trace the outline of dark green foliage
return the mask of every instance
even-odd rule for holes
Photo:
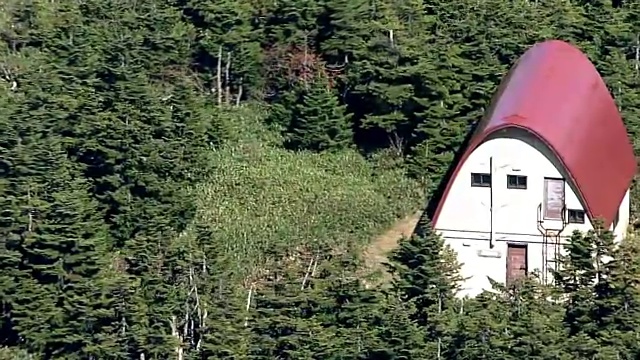
[[[411,306],[394,297],[386,297],[374,289],[365,289],[362,283],[348,274],[354,264],[352,260],[345,258],[319,259],[325,263],[318,266],[316,274],[302,285],[306,273],[300,272],[298,277],[275,275],[282,280],[270,284],[257,295],[254,315],[249,323],[254,333],[251,353],[253,358],[264,359],[276,357],[285,358],[326,359],[423,359],[426,353],[423,347],[423,331],[410,320]]]
[[[299,239],[309,247],[271,246],[268,253],[257,254],[249,271],[232,268],[234,251],[256,245],[249,239],[237,248],[197,221],[200,216],[216,223],[218,214],[199,214],[192,189],[214,174],[232,171],[210,159],[217,146],[242,138],[243,123],[234,123],[248,99],[270,109],[266,119],[281,136],[266,136],[290,149],[339,152],[355,146],[364,153],[385,150],[372,158],[390,157],[431,191],[436,187],[470,130],[480,120],[498,84],[519,55],[536,42],[554,37],[573,42],[584,50],[602,74],[621,111],[634,144],[638,148],[638,41],[640,6],[634,2],[544,0],[380,1],[311,0],[175,1],[112,1],[65,2],[8,0],[0,8],[0,359],[398,359],[639,359],[638,330],[640,326],[640,264],[637,244],[631,240],[615,247],[611,233],[600,229],[571,237],[553,287],[543,287],[530,278],[508,287],[500,285],[474,299],[456,299],[460,277],[454,255],[426,223],[390,255],[391,287],[383,289],[364,283],[357,249],[318,248],[318,238]],[[260,157],[251,150],[262,145],[257,141],[243,149],[243,157]],[[315,212],[303,212],[308,221],[298,226],[316,226]],[[250,209],[259,190],[242,205]],[[632,211],[637,212],[636,196],[632,194]],[[265,181],[258,170],[255,184]],[[355,233],[361,223],[349,224]]]
[[[467,300],[460,304],[460,312],[454,321],[452,335],[451,346],[447,348],[448,358],[455,359],[483,359],[504,358],[508,355],[507,342],[507,321],[508,315],[505,311],[504,302],[499,294],[484,293],[472,300]]]
[[[444,240],[432,231],[429,224],[420,224],[419,235],[400,241],[399,246],[390,256],[390,270],[394,277],[392,288],[402,301],[410,303],[415,310],[411,315],[412,320],[423,328],[425,332],[425,352],[431,356],[437,353],[442,353],[443,344],[449,335],[447,329],[451,314],[456,304],[455,296],[461,279],[458,271],[459,267],[454,254],[444,244]]]
[[[291,122],[289,126],[287,140],[289,146],[296,149],[305,149],[317,151],[345,149],[352,145],[352,133],[350,121],[350,115],[346,114],[346,108],[340,104],[337,98],[326,82],[317,81],[309,85],[309,87],[301,91],[301,97],[292,114]]]
[[[581,357],[610,358],[633,358],[638,351],[636,346],[628,342],[628,328],[633,322],[627,315],[637,311],[635,300],[637,290],[634,285],[630,288],[629,278],[636,276],[637,269],[633,262],[629,262],[629,252],[633,250],[633,245],[625,244],[618,250],[614,250],[612,232],[599,230],[596,223],[596,230],[583,234],[575,233],[568,247],[567,255],[562,258],[561,269],[554,275],[565,300],[563,324],[569,336],[566,347],[568,351]],[[622,268],[619,261],[628,265]]]
[[[527,278],[511,286],[495,284],[493,293],[486,292],[474,299],[469,299],[460,305],[460,313],[456,317],[452,338],[452,346],[448,348],[448,359],[488,359],[493,358],[514,359],[566,359],[564,332],[561,326],[562,314],[559,304],[555,303],[556,299],[552,297],[550,289],[542,287],[533,278]]]
[[[636,330],[640,324],[640,275],[638,245],[630,241],[625,241],[616,251],[612,260],[604,266],[610,275],[610,281],[612,293],[607,306],[609,314],[608,323],[609,333],[606,340],[614,346],[623,350],[618,352],[621,359],[630,359],[640,357],[640,348],[636,336]]]
[[[426,324],[431,323],[430,315],[436,313],[440,310],[449,308],[453,302],[453,298],[458,289],[458,283],[461,279],[458,273],[458,266],[455,260],[455,256],[444,245],[444,240],[429,230],[419,236],[415,236],[401,241],[398,248],[390,256],[391,270],[395,277],[393,286],[397,290],[404,300],[414,303],[417,311],[416,318],[419,323]]]

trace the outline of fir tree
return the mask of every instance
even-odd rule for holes
[[[60,165],[38,186],[31,186],[29,190],[30,222],[23,230],[17,247],[22,255],[21,266],[21,285],[16,290],[10,303],[12,322],[30,351],[48,357],[80,358],[114,356],[121,351],[112,340],[117,327],[111,292],[114,279],[103,278],[104,270],[110,265],[107,250],[107,230],[100,220],[97,205],[89,196],[87,183],[69,168],[70,163],[52,162]]]
[[[505,308],[507,315],[506,319],[507,323],[505,334],[507,359],[561,359],[568,355],[564,352],[565,340],[565,334],[562,325],[562,308],[550,289],[538,283],[534,278],[530,276],[508,287],[498,285],[494,287],[501,292],[504,300],[500,305]]]
[[[253,334],[249,351],[249,357],[256,359],[270,359],[274,358],[289,359],[312,359],[314,351],[318,348],[313,339],[323,338],[319,321],[314,318],[317,299],[301,286],[303,277],[296,266],[288,266],[282,269],[272,271],[269,278],[262,289],[258,289],[255,299],[255,307],[249,320],[248,324]]]
[[[350,147],[352,143],[352,132],[350,122],[350,116],[343,105],[340,105],[336,96],[327,86],[325,82],[317,81],[310,85],[308,89],[303,90],[302,100],[296,107],[293,120],[289,128],[288,142],[293,148],[320,151],[341,149]]]
[[[459,272],[459,266],[451,249],[444,245],[444,240],[434,232],[429,224],[424,222],[419,225],[418,235],[401,241],[398,248],[393,251],[389,259],[391,272],[394,276],[393,289],[403,300],[414,304],[416,310],[412,318],[420,325],[426,328],[426,341],[431,342],[431,357],[436,349],[446,334],[446,316],[455,303],[455,298],[461,279]]]
[[[598,355],[601,351],[608,351],[608,348],[602,348],[598,342],[599,330],[599,319],[594,318],[599,303],[603,299],[598,299],[598,295],[604,295],[605,287],[600,282],[602,273],[596,266],[600,261],[597,257],[598,250],[596,245],[598,241],[596,232],[590,231],[584,235],[578,232],[574,233],[569,242],[565,247],[567,253],[559,258],[560,265],[559,270],[554,275],[555,281],[563,296],[565,304],[563,323],[568,335],[568,351],[580,357],[591,358]],[[596,293],[595,286],[600,287],[600,293]]]
[[[608,319],[608,330],[606,341],[614,346],[617,350],[616,356],[622,359],[633,359],[639,357],[640,349],[636,336],[636,330],[640,324],[640,277],[638,276],[640,269],[638,246],[633,238],[624,240],[616,250],[612,260],[604,265],[606,269],[613,294],[608,305],[610,312]]]
[[[506,305],[502,297],[494,292],[485,292],[472,299],[466,299],[457,306],[458,313],[455,317],[451,327],[451,340],[446,349],[446,358],[463,360],[507,358],[507,315],[505,311]]]
[[[367,289],[359,278],[355,277],[358,264],[348,253],[343,255],[324,265],[313,280],[312,285],[318,305],[316,316],[325,329],[324,339],[314,353],[314,359],[408,359],[421,359],[427,356],[424,347],[424,332],[411,320],[412,310],[411,304],[403,301],[393,294],[385,294],[375,289]]]

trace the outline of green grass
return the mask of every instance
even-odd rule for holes
[[[235,272],[246,275],[264,264],[267,254],[283,254],[292,253],[301,248],[312,249],[339,247],[364,246],[379,232],[393,223],[397,218],[416,210],[423,202],[417,183],[407,178],[399,171],[374,172],[373,167],[355,151],[318,154],[302,152],[297,154],[280,148],[263,138],[247,136],[210,153],[215,170],[209,181],[195,189],[200,212],[199,221],[213,230],[214,241],[224,243],[223,250],[215,257],[224,257]],[[243,122],[252,121],[249,115]]]

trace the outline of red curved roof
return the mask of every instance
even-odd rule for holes
[[[454,179],[471,152],[496,131],[512,127],[523,129],[535,135],[555,153],[572,180],[590,218],[603,218],[606,228],[613,222],[620,204],[637,169],[632,146],[617,108],[604,82],[591,62],[580,50],[565,42],[553,40],[536,44],[521,57],[503,80],[492,101],[491,107],[480,122],[455,167],[450,179]],[[449,180],[435,206],[431,221],[435,225],[453,182]]]

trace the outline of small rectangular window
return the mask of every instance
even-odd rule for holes
[[[514,175],[507,175],[507,188],[512,189],[527,189],[527,178],[526,176]]]
[[[476,187],[490,187],[491,185],[491,175],[486,173],[472,173],[471,176],[471,186]]]
[[[583,210],[569,209],[568,212],[568,223],[584,224],[585,222],[585,213]]]

